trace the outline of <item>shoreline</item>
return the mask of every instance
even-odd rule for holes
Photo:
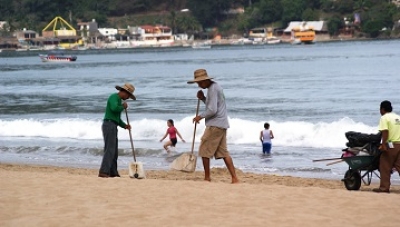
[[[379,194],[370,192],[370,188],[363,187],[361,191],[346,191],[340,181],[325,180],[243,173],[238,170],[239,184],[230,185],[230,177],[226,169],[212,168],[213,182],[204,182],[202,170],[191,174],[175,171],[146,171],[147,179],[138,180],[128,178],[126,170],[120,171],[122,178],[110,178],[106,179],[97,177],[97,170],[59,167],[19,165],[0,163],[0,178],[2,179],[0,195],[0,226],[104,226],[108,225],[127,226],[137,225],[144,226],[304,226],[312,227],[327,226],[376,226],[395,227],[400,221],[400,217],[397,213],[400,206],[397,202],[400,197],[400,187],[394,188],[390,194]]]
[[[241,183],[252,184],[267,184],[287,186],[316,187],[330,189],[342,189],[346,191],[343,183],[339,180],[332,179],[314,178],[301,177],[275,174],[268,174],[248,172],[244,172],[240,169],[236,169],[237,175]],[[73,175],[83,175],[97,178],[98,170],[97,168],[74,167],[61,166],[38,164],[28,164],[8,163],[0,162],[0,172],[9,171],[27,171],[40,172],[44,173],[50,171],[60,173],[67,173]],[[161,180],[167,180],[178,181],[182,180],[189,181],[203,181],[204,172],[196,170],[194,173],[188,173],[172,170],[145,169],[146,179]],[[225,168],[213,167],[211,170],[212,183],[230,183],[230,176],[228,170]],[[372,191],[372,188],[376,187],[379,185],[373,182],[370,186],[362,185],[359,191]],[[130,179],[128,175],[128,169],[120,169],[119,172],[121,176],[121,179]],[[400,194],[400,185],[392,185],[391,190],[392,194]]]
[[[46,51],[62,51],[78,53],[84,53],[88,51],[96,51],[119,50],[146,50],[169,49],[175,48],[192,49],[193,43],[204,43],[210,40],[194,40],[187,42],[178,41],[168,45],[151,45],[135,46],[107,47],[107,46],[100,48],[88,48],[83,50],[73,49],[23,49],[1,49],[4,54],[17,52],[24,53],[36,53]],[[223,39],[221,40],[213,40],[209,44],[213,47],[246,46],[270,46],[293,45],[290,40],[282,39],[280,43],[274,44],[232,44],[241,39]],[[359,38],[341,38],[321,39],[317,39],[314,44],[321,43],[351,42],[376,41],[381,41],[400,40],[400,38],[390,38],[392,37],[384,38],[368,38],[363,37]]]

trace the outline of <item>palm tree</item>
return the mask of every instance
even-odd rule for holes
[[[184,15],[178,18],[177,19],[177,26],[178,28],[186,33],[192,33],[192,34],[200,29],[201,27],[200,23],[192,16],[191,16]]]
[[[170,22],[170,25],[174,34],[178,33],[177,32],[177,15],[175,11],[171,11],[170,14],[169,18]]]
[[[357,0],[356,2],[355,0],[354,7],[355,12],[364,12],[368,10],[369,9],[367,5],[367,1],[365,0]]]

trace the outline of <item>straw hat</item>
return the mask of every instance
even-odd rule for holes
[[[201,81],[213,79],[209,77],[206,70],[204,69],[199,69],[194,72],[194,80],[189,81],[186,83],[190,84]]]
[[[136,98],[133,94],[135,90],[135,88],[132,84],[128,83],[125,83],[122,87],[117,85],[118,86],[115,86],[116,89],[120,91],[122,90],[127,92],[128,93],[129,93],[131,99],[136,100]]]

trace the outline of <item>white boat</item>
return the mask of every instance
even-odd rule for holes
[[[281,40],[275,37],[270,37],[272,38],[267,38],[266,41],[267,44],[277,44],[281,42]]]
[[[300,39],[296,38],[297,39],[292,39],[291,42],[291,44],[296,45],[298,45],[302,43],[302,41]]]
[[[192,48],[197,49],[207,49],[211,48],[211,44],[207,42],[196,42],[192,44]]]

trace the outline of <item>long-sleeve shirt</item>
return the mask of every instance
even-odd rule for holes
[[[118,124],[120,127],[124,128],[126,127],[126,123],[121,120],[121,113],[124,109],[123,105],[122,104],[122,100],[117,93],[113,93],[115,94],[110,95],[108,99],[105,114],[104,119],[107,120],[111,120]]]
[[[226,107],[225,98],[223,90],[217,83],[213,81],[213,82],[210,86],[207,91],[207,97],[203,101],[206,106],[206,110],[199,115],[203,118],[205,118],[205,126],[213,126],[226,129],[229,128],[229,124]]]

